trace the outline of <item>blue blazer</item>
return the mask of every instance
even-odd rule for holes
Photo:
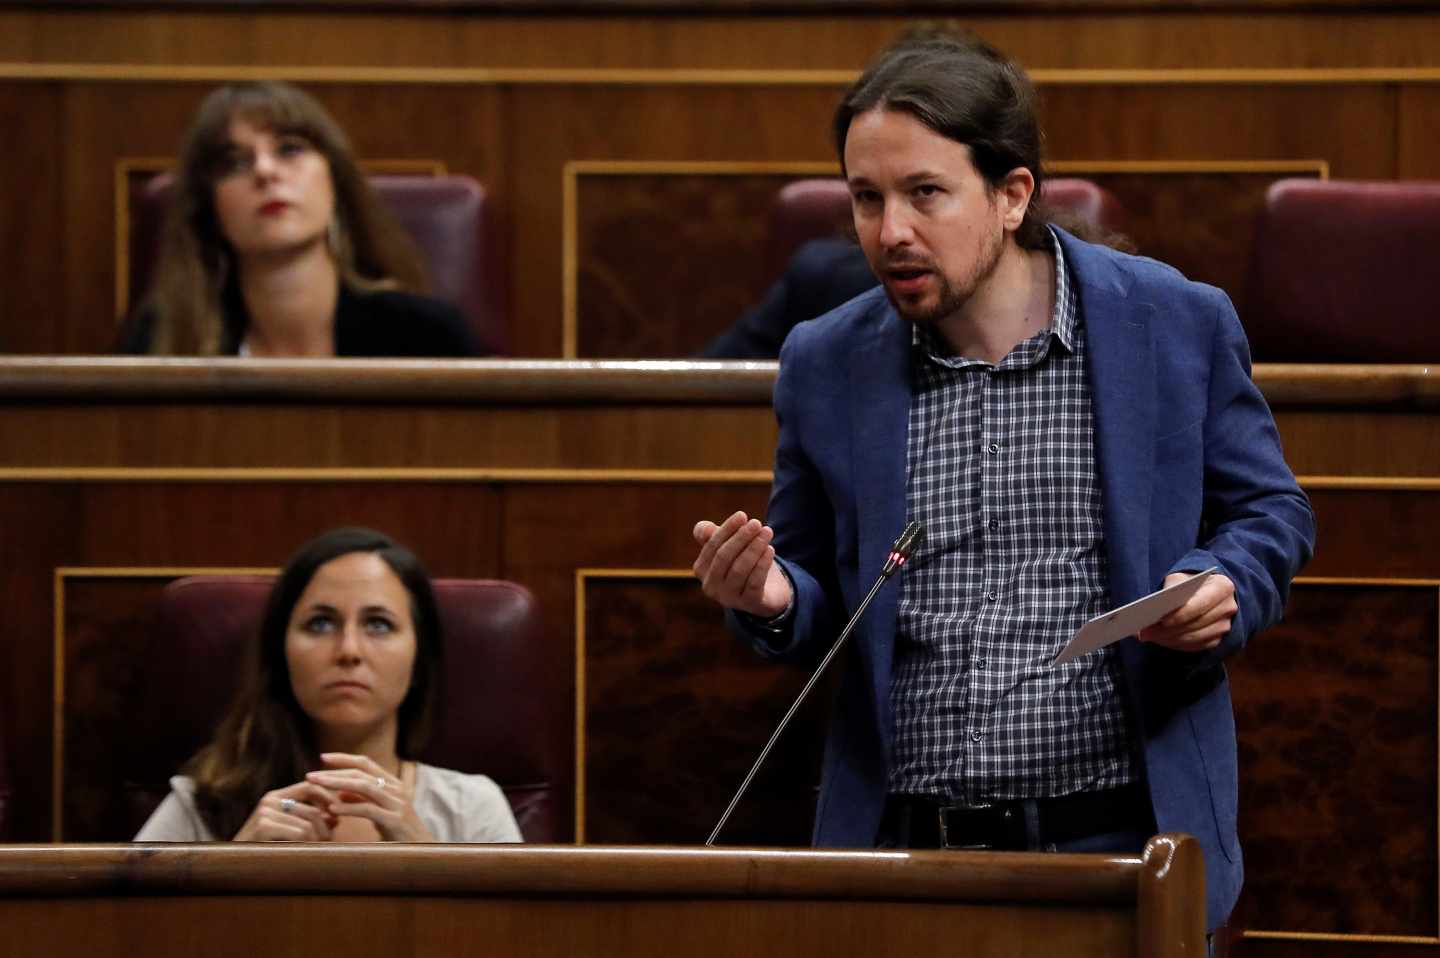
[[[1284,461],[1273,417],[1250,377],[1248,346],[1232,305],[1221,290],[1189,281],[1170,267],[1058,234],[1077,288],[1086,339],[1112,601],[1118,606],[1155,590],[1169,572],[1217,567],[1235,583],[1239,609],[1220,648],[1208,653],[1180,653],[1126,639],[1120,647],[1129,713],[1143,745],[1144,771],[1159,829],[1193,834],[1205,850],[1208,927],[1223,925],[1238,895],[1244,871],[1236,833],[1237,755],[1231,700],[1222,659],[1282,616],[1291,579],[1313,551],[1314,514]],[[906,521],[906,435],[911,396],[911,330],[877,288],[794,330],[784,346],[774,399],[780,430],[767,523],[775,529],[775,552],[797,588],[791,633],[777,638],[733,616],[734,625],[768,656],[812,662],[825,651],[879,572],[889,547]],[[814,835],[817,846],[873,847],[881,823],[894,730],[890,696],[898,587],[883,588],[854,635],[827,741]]]

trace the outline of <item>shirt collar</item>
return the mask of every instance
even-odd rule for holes
[[[1054,305],[1051,318],[1050,329],[1067,351],[1074,353],[1078,321],[1072,279],[1062,246],[1053,227],[1047,226],[1045,232],[1046,248],[1053,255],[1054,269]],[[947,356],[948,350],[932,325],[916,323],[912,327],[912,346],[920,350],[931,359],[943,363],[966,362],[959,357]]]

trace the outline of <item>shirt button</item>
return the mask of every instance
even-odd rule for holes
[[[988,451],[992,454],[998,454],[1000,448],[998,443],[991,442],[988,446]]]
[[[987,665],[987,660],[983,658],[976,659],[976,668],[979,670],[984,670]]]
[[[978,730],[971,731],[971,737],[972,741],[977,742],[981,741],[982,737],[982,733]]]
[[[994,590],[990,590],[987,594],[987,599],[992,602],[997,601],[998,597],[998,592]]]
[[[988,523],[988,529],[993,532],[998,530],[999,526],[999,521],[994,519],[990,519]]]

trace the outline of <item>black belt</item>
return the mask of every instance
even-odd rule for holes
[[[953,805],[915,796],[891,795],[887,801],[882,832],[900,847],[966,849],[1025,850],[1029,847],[1023,800],[1000,801],[979,805]],[[1116,831],[1150,828],[1152,815],[1148,794],[1140,783],[1116,788],[1035,800],[1038,816],[1039,843],[1042,847]]]

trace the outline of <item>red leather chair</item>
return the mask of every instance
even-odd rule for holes
[[[501,580],[439,580],[434,583],[445,635],[445,676],[433,736],[420,758],[431,764],[492,777],[505,791],[527,842],[553,842],[568,838],[571,752],[563,718],[568,712],[568,676],[557,679],[543,656],[538,612],[532,595],[519,585]],[[253,641],[272,580],[265,576],[199,576],[177,580],[163,590],[147,661],[165,663],[146,688],[137,689],[131,750],[123,765],[123,827],[130,830],[113,838],[128,841],[169,792],[168,780],[211,737],[236,690],[236,679],[246,646]]]
[[[368,179],[384,204],[417,243],[427,268],[432,295],[455,304],[467,316],[483,350],[490,354],[506,353],[506,268],[493,240],[492,217],[484,188],[473,178],[462,176],[373,175]],[[132,185],[130,193],[129,281],[130,311],[146,291],[159,248],[159,238],[172,187],[172,175],[164,173]]]
[[[1440,325],[1432,320],[1440,309],[1440,274],[1432,260],[1440,245],[1440,182],[1371,182],[1289,179],[1276,182],[1268,190],[1259,223],[1252,265],[1247,315],[1242,316],[1256,362],[1419,363],[1440,360]]]
[[[762,290],[777,278],[792,255],[804,243],[810,240],[850,234],[851,226],[850,190],[842,180],[832,177],[797,180],[784,186],[777,194],[769,215],[765,261],[772,269],[761,286]],[[1049,178],[1042,186],[1041,199],[1052,208],[1074,215],[1108,232],[1124,232],[1126,216],[1124,208],[1113,194],[1091,181],[1081,178]]]

